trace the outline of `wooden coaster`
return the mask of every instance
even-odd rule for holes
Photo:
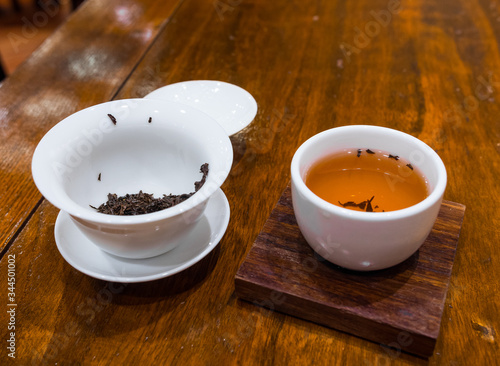
[[[370,272],[358,272],[346,270],[332,264],[317,255],[306,242],[297,225],[292,206],[290,185],[288,186],[255,241],[247,257],[237,272],[235,279],[235,293],[241,298],[259,305],[346,332],[393,348],[425,357],[432,355],[438,334],[461,226],[464,216],[465,206],[454,202],[444,201],[432,231],[418,252],[404,262],[392,268]]]

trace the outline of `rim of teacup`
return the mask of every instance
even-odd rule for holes
[[[324,211],[332,214],[362,221],[375,222],[402,219],[423,212],[432,206],[443,197],[447,182],[447,175],[445,166],[438,154],[432,148],[422,141],[415,137],[401,131],[385,127],[370,125],[351,125],[347,126],[336,127],[319,133],[306,140],[297,150],[292,158],[291,167],[291,178],[295,187],[305,198]],[[383,133],[392,138],[416,145],[427,156],[431,158],[437,174],[436,182],[431,192],[425,199],[414,205],[403,209],[392,211],[372,213],[352,210],[334,205],[319,197],[308,188],[301,173],[302,161],[304,154],[316,144],[321,141],[346,133],[354,135],[373,133]],[[306,171],[310,168],[310,162]]]
[[[81,220],[102,224],[119,225],[132,225],[156,222],[179,215],[188,214],[190,210],[207,201],[221,186],[229,174],[233,158],[232,145],[228,136],[224,130],[213,118],[199,110],[180,103],[150,99],[135,98],[110,101],[88,107],[72,114],[62,120],[54,126],[42,137],[35,150],[32,160],[32,174],[35,184],[44,197],[56,207]],[[210,127],[210,133],[214,133],[226,152],[222,157],[221,165],[224,167],[216,172],[210,171],[203,186],[187,200],[172,207],[156,212],[138,215],[123,216],[115,215],[110,215],[92,211],[84,208],[67,194],[55,194],[49,186],[50,182],[46,172],[48,167],[47,154],[51,149],[49,145],[56,134],[60,133],[78,118],[92,110],[113,105],[128,106],[136,104],[154,106],[160,109],[166,110],[177,107],[197,116],[198,122]],[[70,139],[71,135],[66,137]]]

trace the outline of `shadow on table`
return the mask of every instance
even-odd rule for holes
[[[183,312],[189,298],[202,284],[215,268],[220,254],[220,245],[199,262],[181,272],[166,278],[149,282],[137,283],[118,283],[108,282],[92,278],[72,269],[64,272],[67,278],[65,280],[66,285],[60,306],[65,308],[64,312],[69,316],[76,329],[84,334],[96,336],[106,336],[123,333],[146,326],[151,323],[157,323],[171,312],[178,311]]]
[[[147,303],[181,294],[187,291],[194,291],[213,270],[217,262],[221,248],[218,246],[204,258],[192,266],[176,274],[162,279],[146,282],[122,284],[114,284],[114,287],[124,289],[119,294],[131,300],[137,297],[137,302],[142,304]],[[106,282],[86,276],[89,283],[93,286],[95,291],[99,291]],[[112,303],[120,304],[123,299],[117,296]]]

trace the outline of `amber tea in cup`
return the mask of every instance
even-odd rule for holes
[[[406,133],[385,127],[366,125],[349,125],[334,128],[318,133],[302,143],[295,153],[291,163],[291,188],[293,209],[300,231],[307,242],[318,255],[334,264],[351,270],[370,271],[388,268],[406,260],[422,246],[431,231],[440,210],[447,179],[446,169],[441,159],[433,149],[422,141]],[[338,183],[326,181],[326,185],[319,189],[314,186],[321,177],[315,174],[315,170],[327,172],[331,164],[334,177],[344,175],[349,178]],[[407,199],[419,189],[421,193],[412,200],[397,206],[393,205]],[[374,212],[366,212],[370,207]],[[347,164],[339,164],[345,160]]]
[[[419,169],[404,159],[385,151],[363,148],[365,149],[346,149],[327,156],[314,163],[307,172],[305,179],[306,186],[319,197],[328,202],[338,206],[353,210],[371,212],[383,212],[399,210],[415,205],[425,199],[429,194],[427,179]]]

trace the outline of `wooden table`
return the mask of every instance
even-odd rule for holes
[[[500,174],[500,3],[488,0],[467,1],[395,0],[356,1],[172,0],[88,0],[11,76],[0,85],[0,241],[1,305],[0,320],[1,364],[42,365],[110,364],[207,365],[245,364],[412,365],[494,365],[499,360],[500,198],[498,179]],[[429,361],[404,353],[389,352],[381,345],[239,300],[234,293],[234,276],[290,179],[289,165],[294,152],[304,140],[325,129],[349,124],[374,124],[402,130],[423,140],[438,152],[448,169],[449,179],[445,199],[467,205],[436,349]],[[215,251],[196,265],[170,278],[141,284],[110,284],[81,274],[63,260],[54,242],[54,225],[58,210],[42,198],[31,179],[30,160],[38,141],[57,121],[82,108],[114,99],[140,97],[161,86],[193,78],[221,80],[241,86],[254,95],[260,108],[253,124],[231,138],[235,158],[231,174],[222,187],[231,205],[231,218],[227,232]],[[8,261],[15,262],[15,361],[8,356],[9,324]]]

